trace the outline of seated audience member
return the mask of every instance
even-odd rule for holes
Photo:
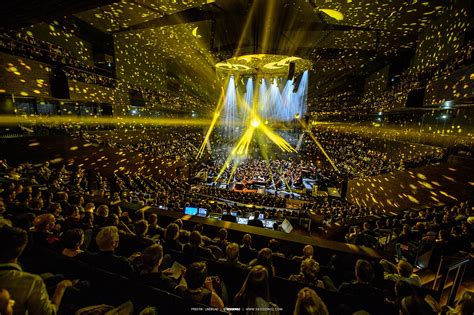
[[[248,275],[241,288],[234,298],[234,307],[239,307],[241,312],[248,314],[254,314],[257,312],[253,309],[269,309],[264,313],[279,314],[279,307],[275,304],[271,302],[269,283],[269,275],[267,270],[268,269],[260,265],[256,265],[250,270]]]
[[[187,254],[192,256],[196,256],[208,259],[210,259],[214,260],[215,258],[211,250],[202,246],[202,241],[201,234],[196,231],[192,231],[189,238],[189,243],[184,245],[183,252]]]
[[[164,229],[159,225],[158,224],[158,216],[155,214],[153,213],[149,215],[148,221],[149,225],[148,230],[148,235],[154,238],[163,237],[164,233]]]
[[[394,281],[401,280],[405,281],[414,286],[421,286],[421,280],[418,275],[414,274],[412,265],[406,261],[400,260],[396,266],[394,264],[384,259],[381,259],[380,263],[384,269],[384,279]]]
[[[5,225],[10,226],[12,226],[12,224],[11,220],[10,220],[4,216],[6,211],[6,209],[5,204],[2,198],[0,196],[0,228]]]
[[[58,193],[58,203],[60,204],[61,208],[65,215],[69,215],[71,211],[71,207],[72,207],[68,200],[69,198],[69,196],[67,192],[60,192],[62,193]]]
[[[175,288],[175,292],[180,296],[186,299],[220,309],[224,307],[224,304],[222,300],[214,290],[213,285],[213,280],[211,277],[207,277],[207,264],[204,262],[193,262],[188,268],[185,273],[185,277],[186,285],[179,285]]]
[[[439,314],[440,311],[439,306],[436,301],[432,298],[428,296],[425,299],[415,293],[414,295],[408,296],[402,299],[400,305],[400,315],[410,315],[414,314],[421,315],[434,315]]]
[[[53,214],[57,222],[61,223],[61,225],[64,221],[63,212],[62,207],[60,203],[55,202],[50,204],[50,213]]]
[[[183,250],[183,245],[178,240],[180,234],[180,230],[178,225],[175,223],[170,223],[165,230],[163,244],[163,248],[165,252],[166,253],[170,251],[170,250],[181,251]]]
[[[31,234],[32,240],[31,240],[34,246],[38,246],[48,248],[52,248],[56,246],[59,239],[53,232],[56,225],[56,220],[53,214],[43,214],[36,217],[33,222],[34,231]]]
[[[248,267],[247,265],[240,262],[239,259],[239,247],[237,243],[229,243],[231,244],[227,245],[225,253],[226,257],[225,258],[221,258],[217,261],[224,264],[233,266],[244,269],[247,269]]]
[[[97,253],[83,253],[78,256],[81,260],[85,262],[105,270],[128,277],[132,276],[134,272],[134,269],[130,262],[124,257],[115,255],[115,251],[119,244],[119,233],[117,227],[109,226],[101,229],[96,237],[96,242],[99,252]]]
[[[242,262],[244,263],[248,263],[255,258],[256,258],[257,254],[257,250],[256,249],[252,247],[252,238],[250,234],[245,234],[242,239],[242,244],[240,248],[239,254]]]
[[[43,213],[44,203],[43,199],[41,198],[40,198],[32,201],[31,206],[31,212],[35,213],[37,215]]]
[[[223,252],[225,252],[225,250],[229,242],[227,239],[227,231],[225,228],[221,228],[218,232],[218,234],[216,238],[215,237],[214,242],[222,251]]]
[[[247,224],[252,226],[259,227],[264,227],[263,223],[259,218],[260,213],[257,211],[255,211],[254,215],[254,219],[250,220],[249,220]]]
[[[388,298],[385,299],[385,302],[391,304],[395,304],[399,310],[400,304],[403,299],[408,296],[414,295],[415,294],[414,289],[414,287],[407,282],[401,280],[397,280],[395,284],[394,291],[395,295],[393,301]]]
[[[302,261],[300,268],[300,273],[296,275],[291,275],[289,280],[296,281],[308,286],[316,287],[325,288],[324,282],[318,279],[320,268],[319,264],[314,260],[309,258]]]
[[[84,251],[80,249],[84,242],[84,231],[81,229],[72,229],[63,233],[61,240],[63,247],[62,254],[69,257],[74,257]]]
[[[329,315],[328,309],[325,304],[322,300],[313,289],[305,287],[298,292],[294,311],[292,315]]]
[[[312,259],[314,254],[314,250],[313,246],[309,245],[305,245],[303,249],[303,255],[301,256],[296,256],[292,257],[293,260],[302,261],[306,259],[311,258]]]
[[[374,271],[372,265],[367,261],[362,259],[358,259],[356,263],[355,268],[355,274],[356,280],[350,283],[342,283],[339,288],[339,293],[369,297],[369,296],[380,297],[382,293],[377,289],[371,285],[371,283],[374,277]]]
[[[184,236],[186,238],[190,236],[190,231],[184,229],[183,221],[180,219],[176,219],[174,223],[178,225],[180,234],[180,236]]]
[[[158,244],[154,244],[145,249],[141,257],[142,263],[142,267],[140,273],[137,278],[139,282],[145,285],[148,285],[168,291],[172,292],[179,282],[179,277],[178,279],[174,279],[166,275],[166,273],[160,270],[160,266],[163,259],[163,250],[162,246]],[[181,276],[184,275],[184,269]]]
[[[229,212],[225,212],[221,217],[221,221],[226,221],[236,223],[237,221],[237,220],[236,216],[234,216]]]
[[[94,221],[95,225],[100,228],[105,226],[105,222],[109,214],[109,209],[107,205],[101,205],[97,208],[96,215]]]
[[[5,289],[0,289],[0,314],[5,315],[13,315],[13,307],[15,303],[15,301],[11,299],[10,293]]]
[[[202,240],[203,241],[205,245],[209,245],[214,244],[213,240],[207,236],[203,234],[203,225],[201,224],[196,224],[193,228],[193,230],[199,232],[201,234]]]
[[[399,235],[398,240],[397,242],[401,244],[407,244],[413,239],[412,230],[411,226],[408,224],[404,224],[403,227],[402,233]]]
[[[16,195],[17,204],[13,207],[12,214],[15,216],[32,212],[32,210],[29,205],[29,204],[31,200],[31,194],[25,191],[22,191]]]
[[[131,239],[130,246],[131,247],[128,252],[131,254],[135,252],[142,252],[148,247],[156,243],[155,242],[155,241],[147,236],[148,230],[148,222],[145,220],[141,220],[137,222],[136,222],[134,226],[134,235]]]
[[[267,268],[270,279],[275,275],[275,268],[273,264],[272,255],[272,251],[268,248],[263,248],[258,252],[258,256],[249,263],[249,266],[252,267],[258,265],[265,266],[263,267]]]
[[[87,213],[94,213],[95,211],[95,207],[94,203],[90,202],[86,204],[84,208],[84,212]]]
[[[15,301],[14,310],[14,314],[55,314],[61,303],[64,294],[67,288],[72,286],[72,282],[68,280],[64,280],[58,283],[51,299],[49,298],[45,283],[40,276],[24,272],[18,263],[18,258],[23,253],[28,241],[28,234],[22,229],[5,226],[0,229],[0,269],[0,288],[9,292],[11,299]]]
[[[278,240],[274,239],[270,239],[269,244],[268,242],[268,246],[272,251],[272,255],[275,256],[281,257],[285,257],[285,255],[284,254],[279,252],[280,244]]]
[[[280,225],[276,222],[272,225],[274,231],[278,231],[283,232],[283,230]]]

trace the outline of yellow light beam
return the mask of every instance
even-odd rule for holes
[[[313,141],[321,151],[326,158],[329,162],[336,172],[341,173],[335,164],[326,152],[320,143],[316,138],[309,127],[300,119],[298,119],[304,130],[309,134]]]
[[[205,137],[200,147],[196,156],[196,159],[199,159],[202,155],[209,140],[213,130],[220,116],[220,114],[224,106],[225,100],[225,94],[224,87],[221,87],[221,94],[213,116],[213,118],[210,125]],[[225,85],[229,84],[228,83],[228,79],[226,83]]]
[[[207,119],[185,119],[163,118],[130,117],[112,117],[96,116],[98,117],[78,116],[28,116],[25,115],[21,116],[0,116],[0,124],[12,125],[19,124],[46,124],[53,125],[68,124],[91,125],[102,124],[129,125],[152,126],[204,126],[208,125],[212,122]]]
[[[264,125],[260,125],[259,127],[267,137],[279,147],[282,151],[291,152],[296,152],[296,150],[283,138],[271,130],[268,126]]]

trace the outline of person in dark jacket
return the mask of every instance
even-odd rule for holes
[[[252,226],[259,227],[264,227],[263,223],[259,218],[260,213],[257,211],[255,211],[254,216],[255,217],[251,220],[249,220],[247,224]]]
[[[99,252],[97,253],[82,253],[75,256],[84,262],[113,273],[119,274],[128,277],[132,277],[135,271],[133,266],[128,259],[122,256],[115,255],[115,251],[119,243],[119,233],[117,227],[111,226],[107,226],[100,230],[96,237],[96,241]],[[132,260],[133,256],[129,259]]]
[[[214,260],[215,258],[211,250],[208,248],[202,246],[202,239],[201,235],[198,231],[194,231],[190,233],[189,243],[184,245],[184,247],[183,252],[192,256],[196,256],[208,259],[210,259]]]

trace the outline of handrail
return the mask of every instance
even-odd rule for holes
[[[445,289],[445,285],[446,283],[450,272],[456,270],[456,274],[454,278],[454,281],[449,294],[447,305],[452,306],[454,305],[455,300],[458,289],[463,279],[464,273],[468,264],[470,263],[471,259],[469,256],[462,257],[448,256],[441,256],[441,257],[437,272],[433,282],[433,289],[436,289],[436,285],[441,271],[443,262],[447,260],[451,260],[459,258],[457,261],[443,268],[444,271],[441,277],[440,283],[438,291],[438,299],[441,299],[442,294]]]

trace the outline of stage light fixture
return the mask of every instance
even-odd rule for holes
[[[259,119],[255,117],[254,117],[251,122],[252,127],[256,128],[259,127],[261,122],[260,123],[260,119]]]

